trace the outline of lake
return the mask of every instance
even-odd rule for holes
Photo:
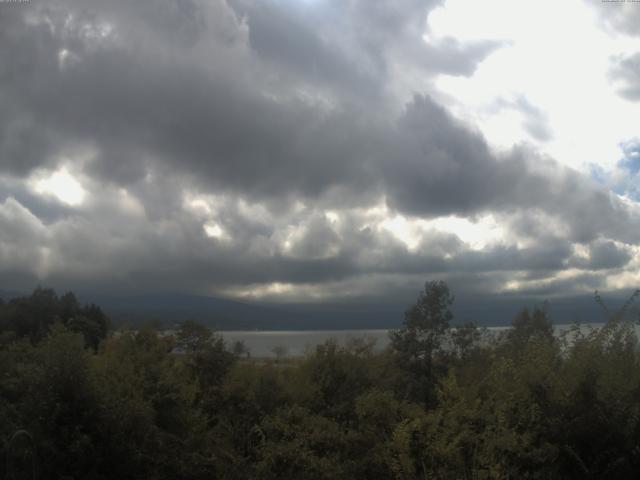
[[[308,331],[223,331],[217,332],[222,335],[227,343],[231,344],[236,341],[242,341],[249,350],[252,357],[275,357],[274,348],[283,347],[283,353],[287,356],[303,356],[308,349],[312,349],[330,339],[334,339],[342,346],[351,339],[367,338],[376,340],[375,348],[382,351],[389,343],[389,330],[381,329],[377,330],[330,330]],[[570,324],[561,324],[553,326],[557,334],[570,328]],[[488,327],[489,332],[497,333],[511,327]],[[601,326],[603,324],[584,324],[580,326],[585,329]]]

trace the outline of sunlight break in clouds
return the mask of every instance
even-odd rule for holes
[[[50,195],[56,198],[60,201],[71,206],[78,206],[82,204],[85,198],[86,193],[81,184],[64,168],[63,168],[32,182],[35,191],[40,194],[46,195]]]

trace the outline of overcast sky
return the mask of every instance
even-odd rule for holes
[[[640,3],[573,0],[47,0],[0,4],[0,289],[31,289],[37,284],[98,293],[180,292],[276,301],[309,301],[393,298],[403,292],[415,293],[428,279],[446,279],[457,293],[482,294],[506,293],[550,296],[640,287]]]

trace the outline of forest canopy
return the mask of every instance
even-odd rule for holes
[[[597,330],[577,326],[561,335],[555,334],[548,314],[542,307],[516,313],[511,328],[496,336],[469,324],[452,326],[454,297],[444,282],[429,282],[406,313],[403,327],[391,333],[391,344],[381,352],[367,339],[355,339],[344,345],[328,340],[301,358],[249,359],[240,345],[227,345],[222,336],[195,322],[185,321],[171,335],[147,325],[137,330],[110,330],[108,318],[97,305],[81,305],[71,292],[59,297],[53,290],[38,288],[29,296],[0,303],[0,477],[48,479],[370,479],[635,478],[640,465],[640,351],[633,321],[626,317],[624,308],[610,314],[609,322]]]

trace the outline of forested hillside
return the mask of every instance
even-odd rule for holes
[[[246,358],[205,327],[185,321],[174,336],[163,336],[149,325],[136,331],[109,331],[107,319],[97,306],[79,305],[72,293],[59,297],[51,290],[38,289],[30,296],[0,304],[0,478],[33,478],[58,479],[373,479],[636,478],[640,467],[640,353],[633,323],[624,317],[625,309],[612,313],[606,327],[586,332],[577,328],[560,338],[554,336],[550,320],[544,310],[522,311],[513,319],[513,328],[493,339],[470,323],[453,329],[450,309],[454,299],[445,283],[431,281],[406,313],[403,327],[392,333],[391,346],[380,354],[364,339],[343,346],[327,341],[303,358],[271,360]]]

